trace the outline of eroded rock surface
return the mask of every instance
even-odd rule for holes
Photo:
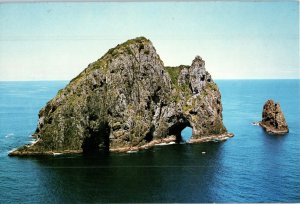
[[[34,145],[25,145],[9,155],[24,155],[47,154],[58,152],[66,153],[71,152],[94,152],[102,149],[111,150],[139,148],[163,139],[174,138],[178,141],[182,140],[180,132],[187,126],[193,127],[193,139],[210,136],[226,135],[227,131],[222,122],[222,111],[221,96],[218,88],[205,68],[205,62],[198,55],[193,61],[191,66],[165,67],[151,42],[142,36],[128,41],[111,49],[100,59],[90,65],[74,79],[40,110],[38,126],[34,134],[37,140]]]
[[[260,124],[268,133],[277,134],[284,134],[289,132],[288,126],[287,124],[283,113],[278,102],[276,103],[275,104],[273,100],[268,100],[264,105],[262,115],[262,120],[260,123]]]

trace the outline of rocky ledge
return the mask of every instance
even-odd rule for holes
[[[101,150],[112,151],[124,151],[148,148],[161,142],[181,142],[181,132],[186,126],[194,128],[191,141],[198,142],[203,142],[212,140],[216,138],[227,138],[232,136],[223,125],[221,95],[217,86],[205,68],[205,61],[197,55],[190,66],[184,65],[176,67],[165,67],[150,40],[140,37],[125,42],[109,50],[103,57],[92,63],[74,79],[40,110],[37,129],[33,135],[37,141],[31,145],[26,145],[10,153],[11,156],[69,153],[93,153]]]
[[[275,104],[273,100],[268,100],[264,105],[262,115],[262,120],[259,124],[266,130],[266,132],[273,134],[285,134],[289,132],[288,126],[287,124],[283,113],[278,102],[276,103]]]

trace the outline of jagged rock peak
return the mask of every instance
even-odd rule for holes
[[[261,120],[260,124],[268,133],[275,134],[284,134],[289,132],[288,126],[287,124],[283,113],[278,102],[276,103],[274,103],[274,101],[270,99],[271,100],[267,100],[263,107],[262,118],[262,122]]]
[[[205,69],[205,62],[198,54],[193,61],[192,64],[192,66],[206,70]]]
[[[14,151],[9,155],[28,155],[60,153],[91,152],[96,152],[100,150],[120,151],[135,150],[147,148],[160,141],[181,141],[181,131],[188,126],[193,128],[192,140],[197,141],[206,141],[216,138],[224,139],[232,135],[227,132],[222,120],[222,112],[221,95],[217,86],[212,80],[210,75],[205,69],[205,63],[200,57],[196,57],[191,66],[164,67],[163,63],[150,40],[140,37],[125,42],[109,50],[106,54],[96,61],[90,64],[62,90],[40,110],[38,125],[34,135],[37,140],[33,145],[26,145]]]
[[[191,89],[192,87],[193,94],[199,94],[207,82],[211,82],[211,75],[206,71],[205,66],[205,62],[200,56],[196,56],[192,63],[192,64],[189,70],[189,76],[191,84]]]

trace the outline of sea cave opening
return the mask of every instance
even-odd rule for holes
[[[84,154],[92,154],[97,153],[102,151],[107,152],[109,151],[109,140],[110,128],[107,122],[102,122],[97,129],[88,128],[89,136],[89,137],[84,138],[82,145],[82,149]]]
[[[176,137],[176,141],[177,143],[184,142],[188,141],[191,137],[192,135],[192,127],[189,122],[186,118],[179,118],[176,123],[169,128],[169,135],[175,135]]]

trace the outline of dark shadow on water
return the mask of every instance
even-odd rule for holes
[[[264,145],[265,144],[267,144],[266,147],[267,148],[271,147],[272,145],[269,144],[273,144],[277,146],[275,147],[280,147],[285,142],[289,135],[289,133],[280,135],[274,134],[270,134],[265,131],[262,128],[261,133]]]
[[[223,168],[220,163],[216,162],[221,155],[222,143],[204,143],[202,144],[178,144],[166,146],[158,146],[151,149],[141,151],[137,153],[113,153],[101,152],[95,155],[75,155],[61,156],[37,158],[33,160],[39,167],[37,178],[42,184],[47,194],[41,202],[49,202],[54,197],[56,202],[166,202],[213,202],[214,194],[215,174]]]

